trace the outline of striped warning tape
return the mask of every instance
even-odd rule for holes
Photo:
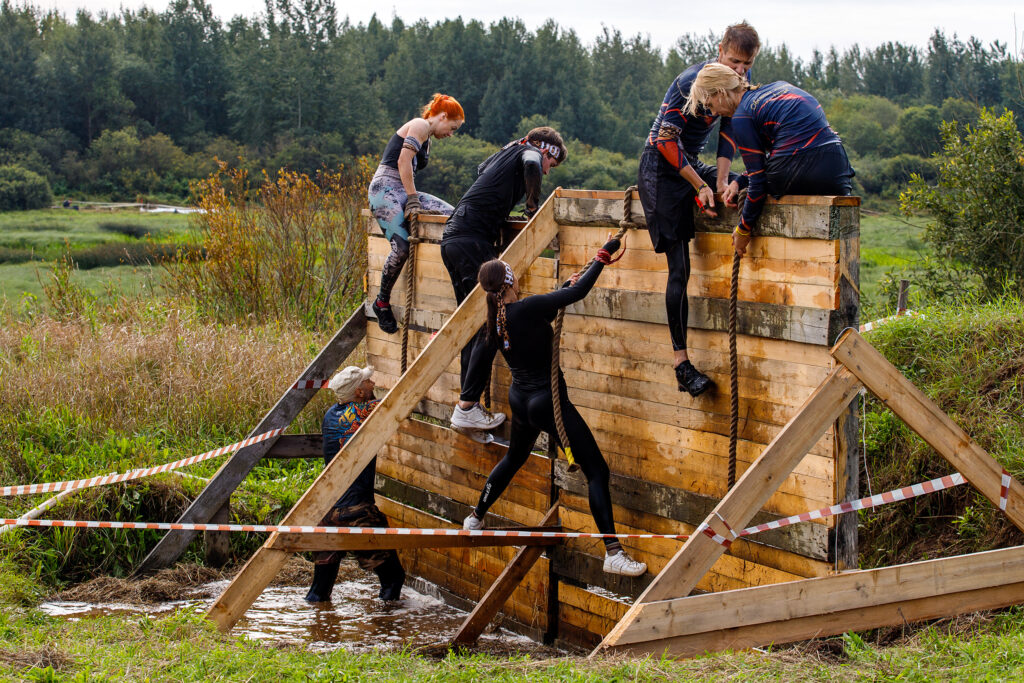
[[[1010,484],[1012,479],[1010,474],[1006,469],[1002,469],[1000,495],[999,508],[1002,512],[1006,510]]]
[[[279,428],[197,455],[173,462],[147,468],[133,470],[123,473],[112,473],[87,479],[72,480],[56,482],[0,487],[0,496],[12,496],[54,492],[112,484],[141,478],[155,474],[173,470],[220,456],[278,436],[284,429]]]
[[[958,472],[940,478],[852,501],[749,527],[741,531],[739,535],[744,536],[801,522],[828,517],[856,510],[868,509],[895,502],[912,498],[966,483],[964,477]]]
[[[921,315],[916,312],[909,310],[903,310],[894,315],[866,323],[859,327],[859,331],[862,333],[868,332],[879,327],[884,324],[901,317],[910,316],[916,316]]]
[[[320,389],[328,387],[330,380],[326,379],[315,379],[311,380],[300,380],[290,388],[293,390],[297,390]]]
[[[103,529],[150,530],[184,530],[270,533],[378,535],[452,536],[489,537],[558,538],[601,538],[646,539],[666,539],[685,540],[690,536],[686,534],[671,535],[665,534],[606,534],[582,532],[563,532],[500,530],[473,530],[434,528],[333,527],[202,523],[84,521],[72,520],[6,519],[0,518],[0,525],[7,525],[31,527],[59,527]]]

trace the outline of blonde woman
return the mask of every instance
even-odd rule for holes
[[[431,137],[444,138],[451,136],[463,124],[465,117],[462,107],[452,96],[437,93],[421,112],[421,116],[404,123],[389,139],[368,190],[370,208],[386,238],[391,242],[392,249],[382,269],[380,290],[373,306],[380,328],[389,335],[399,329],[390,306],[390,298],[393,287],[409,255],[408,222],[410,217],[421,212],[450,215],[454,209],[448,202],[427,193],[417,191],[414,180],[414,174],[428,164]]]
[[[737,253],[744,254],[763,208],[765,195],[769,194],[777,198],[785,194],[850,195],[854,173],[839,137],[830,127],[820,105],[810,94],[783,80],[754,87],[731,69],[718,64],[708,64],[701,69],[692,86],[687,111],[693,113],[705,107],[717,116],[731,117],[734,139],[744,161],[749,182],[748,194],[732,238]],[[732,193],[727,193],[727,204],[736,200]]]

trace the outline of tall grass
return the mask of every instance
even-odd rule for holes
[[[193,217],[198,230],[198,244],[206,254],[205,262],[187,261],[170,269],[174,288],[220,320],[295,320],[314,330],[335,327],[361,298],[366,261],[365,236],[361,215],[368,178],[368,167],[364,164],[350,173],[323,171],[314,178],[281,169],[273,179],[264,172],[262,183],[254,186],[244,169],[230,169],[225,166],[193,188],[196,205],[206,211]]]
[[[951,307],[927,309],[921,317],[902,318],[872,332],[867,338],[911,381],[933,400],[984,449],[1020,481],[1024,472],[1024,304],[1012,296],[997,302],[980,305],[965,301]],[[1024,542],[1024,538],[995,507],[968,485],[889,506],[862,515],[861,536],[862,561],[871,566],[972,552]],[[867,463],[874,493],[948,474],[954,469],[877,400],[869,400],[865,427]],[[862,491],[868,482],[862,477]]]
[[[246,327],[205,322],[172,310],[162,316],[115,322],[81,318],[61,321],[45,317],[21,321],[8,317],[0,328],[0,483],[15,484],[87,477],[170,461],[238,440],[253,427],[326,340],[326,336],[279,324]],[[131,532],[52,530],[20,530],[0,537],[0,551],[49,584],[60,584],[102,573],[125,574],[160,534]],[[159,521],[175,519],[203,485],[199,480],[167,476],[76,493],[47,513],[59,518]],[[319,468],[307,462],[264,461],[232,500],[236,520],[276,522],[306,489]],[[317,431],[330,397],[324,393],[301,415],[292,432]],[[42,501],[45,496],[0,499],[0,516],[17,516]],[[239,558],[251,552],[260,537],[233,538]],[[210,477],[224,460],[220,459],[187,469],[195,475]]]

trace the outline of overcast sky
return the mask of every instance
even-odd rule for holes
[[[866,0],[833,2],[818,0],[787,0],[730,6],[722,2],[703,3],[699,12],[687,13],[686,8],[699,5],[668,0],[493,0],[471,3],[461,0],[358,2],[351,0],[336,0],[339,13],[355,24],[364,23],[375,13],[386,22],[396,15],[408,23],[424,17],[432,22],[459,16],[488,23],[505,16],[517,16],[532,30],[551,17],[562,27],[574,29],[583,42],[590,44],[606,25],[630,36],[641,33],[665,50],[683,33],[720,32],[727,24],[745,18],[759,31],[762,41],[775,46],[785,42],[796,55],[807,58],[815,47],[824,51],[833,44],[842,49],[856,43],[869,48],[891,40],[924,47],[935,27],[964,38],[975,35],[987,43],[998,39],[1014,51],[1014,22],[1016,17],[1018,52],[1024,27],[1024,0]],[[145,5],[161,10],[169,6],[166,0],[39,0],[32,3],[44,9],[55,8],[72,16],[78,7],[101,10],[137,9]],[[239,14],[250,16],[263,12],[264,0],[210,0],[212,7],[224,20]]]

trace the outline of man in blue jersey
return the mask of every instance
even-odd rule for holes
[[[337,373],[327,385],[336,395],[338,401],[327,410],[323,421],[323,452],[325,464],[330,462],[379,403],[374,397],[373,368],[349,366]],[[375,457],[365,468],[322,520],[321,526],[366,527],[388,528],[388,520],[375,504],[374,485],[376,462]],[[381,583],[379,597],[384,600],[399,600],[405,572],[395,550],[363,550],[352,552],[362,569],[376,573]],[[330,601],[344,551],[323,551],[315,553],[313,582],[305,600],[311,602]]]
[[[694,78],[704,65],[716,61],[743,75],[748,73],[760,48],[759,35],[748,23],[742,22],[728,27],[721,42],[716,60],[695,64],[683,71],[671,84],[651,129],[639,163],[638,186],[648,228],[655,251],[666,255],[669,275],[666,296],[667,317],[674,353],[675,372],[679,389],[697,397],[714,385],[706,375],[694,367],[688,358],[686,332],[688,311],[686,288],[690,272],[689,241],[694,237],[694,213],[697,206],[714,217],[714,188],[728,199],[734,198],[745,181],[728,171],[736,151],[728,118],[719,118],[705,109],[691,115],[684,112]],[[717,165],[712,167],[698,160],[716,121],[720,122],[717,149]]]

